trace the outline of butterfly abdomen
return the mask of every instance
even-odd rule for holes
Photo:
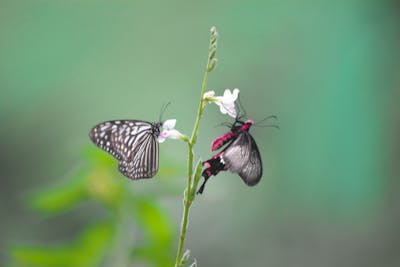
[[[232,139],[236,134],[232,132],[229,132],[219,137],[213,141],[211,147],[211,151],[214,151],[219,149],[220,148]]]
[[[223,153],[225,152],[220,152],[212,158],[209,160],[202,163],[205,168],[202,173],[203,178],[204,176],[204,181],[203,183],[197,192],[201,194],[204,190],[205,185],[210,176],[214,175],[214,176],[218,174],[221,170],[225,170],[225,164],[222,158]]]

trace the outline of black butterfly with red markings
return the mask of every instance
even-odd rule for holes
[[[237,117],[229,132],[214,140],[212,144],[211,151],[217,150],[225,145],[227,146],[219,153],[203,163],[205,168],[202,174],[205,180],[197,192],[201,194],[204,190],[205,185],[210,176],[216,175],[221,171],[229,171],[235,173],[237,173],[248,186],[254,186],[259,182],[262,176],[262,163],[259,151],[254,138],[250,135],[249,130],[254,123],[252,120],[242,121]]]

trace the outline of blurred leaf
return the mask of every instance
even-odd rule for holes
[[[173,242],[173,234],[174,228],[166,215],[154,200],[133,191],[127,185],[127,180],[117,176],[117,161],[106,153],[94,147],[85,149],[85,157],[87,161],[87,166],[62,184],[41,190],[30,199],[30,205],[41,212],[54,214],[73,207],[85,199],[94,199],[115,211],[120,210],[124,213],[133,208],[134,219],[144,234],[143,244],[136,247],[126,246],[130,254],[133,248],[134,260],[140,259],[161,267],[172,266],[174,261]],[[121,252],[118,248],[124,241],[117,239],[117,245],[111,237],[111,228],[117,227],[109,225],[93,226],[82,233],[76,242],[66,245],[30,247],[17,247],[11,250],[11,254],[15,261],[15,266],[59,266],[63,267],[76,266],[95,266],[108,258],[112,259]],[[168,178],[158,183],[156,189],[164,191],[168,188],[177,188],[176,184],[171,183],[170,177],[175,177],[174,182],[181,182],[178,175],[183,173],[179,163],[168,160],[158,175]],[[110,254],[105,258],[106,249]],[[127,239],[126,234],[122,238]],[[112,249],[117,247],[118,251]],[[123,255],[119,258],[124,259]]]
[[[115,167],[116,165],[116,160],[111,155],[104,151],[98,148],[94,145],[92,145],[84,148],[83,153],[85,159],[88,160],[88,163],[96,165],[100,164],[101,166],[108,167]]]
[[[21,246],[12,248],[10,252],[14,262],[11,266],[50,267],[85,267],[96,266],[101,263],[107,250],[113,231],[113,226],[109,223],[102,223],[104,224],[93,225],[82,233],[78,240],[68,245],[46,246]]]
[[[115,160],[106,153],[94,147],[85,149],[85,157],[90,161],[89,166],[90,169],[85,169],[81,170],[62,184],[44,189],[34,194],[34,196],[29,198],[29,205],[42,212],[53,214],[64,211],[91,197],[109,206],[115,206],[121,199],[124,191],[122,187],[121,180],[115,178],[117,172]]]
[[[50,267],[57,266],[62,267],[67,266],[71,266],[71,250],[67,247],[63,247],[53,248],[45,247],[41,248],[37,247],[21,247],[12,249],[11,255],[16,262],[12,266],[37,266],[44,267],[48,266]]]
[[[75,266],[97,266],[102,260],[107,251],[115,229],[112,223],[104,223],[102,224],[94,225],[85,231],[78,242],[75,247]]]
[[[144,231],[146,243],[135,249],[133,253],[134,258],[145,259],[160,267],[172,266],[174,262],[173,243],[173,233],[174,229],[171,222],[162,210],[153,200],[138,199],[134,202],[134,212],[137,218],[139,226]]]
[[[149,199],[145,200],[139,198],[134,204],[135,208],[135,212],[137,216],[138,221],[142,228],[146,230],[151,240],[155,243],[162,246],[168,245],[172,239],[172,233],[173,229],[171,221],[167,217],[167,216],[162,210],[154,201]]]
[[[35,209],[45,213],[49,213],[51,214],[61,212],[66,210],[74,206],[82,201],[88,197],[86,186],[86,179],[87,171],[81,171],[73,177],[69,179],[67,183],[43,189],[40,191],[34,194],[34,196],[28,198],[28,204]]]
[[[112,208],[116,208],[120,204],[122,200],[124,195],[127,191],[123,184],[124,180],[114,175],[114,170],[100,166],[98,166],[90,171],[87,176],[87,191],[91,197]]]

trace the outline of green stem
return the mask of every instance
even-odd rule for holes
[[[208,71],[206,71],[204,77],[202,85],[201,94],[201,98],[198,110],[196,119],[191,137],[188,143],[188,167],[187,188],[185,189],[184,200],[184,210],[182,218],[181,228],[177,254],[176,258],[175,267],[181,266],[182,262],[181,262],[186,234],[187,226],[189,211],[191,205],[194,199],[189,199],[189,194],[190,196],[192,182],[193,172],[193,146],[196,142],[198,129],[199,128],[200,120],[202,116],[204,107],[203,102],[203,97],[205,90],[207,82],[208,76]]]
[[[178,249],[175,266],[177,267],[181,265],[181,260],[183,252],[184,243],[186,235],[187,226],[189,210],[191,203],[189,199],[190,190],[192,173],[193,155],[192,147],[190,143],[188,143],[189,152],[188,163],[188,173],[187,188],[185,189],[184,198],[184,210],[182,218],[180,234]]]
[[[192,145],[192,146],[196,143],[197,139],[197,134],[200,122],[201,117],[203,113],[204,108],[203,97],[205,90],[208,78],[208,71],[206,71],[203,79],[201,91],[201,98],[198,109],[197,116],[191,137],[190,142]],[[209,64],[209,60],[207,65],[208,66]]]
[[[197,140],[198,127],[199,128],[200,121],[204,110],[204,102],[203,97],[205,92],[209,73],[215,65],[216,62],[214,58],[216,47],[216,32],[212,31],[211,40],[210,40],[210,50],[209,50],[208,60],[201,88],[200,102],[197,115],[190,140],[185,140],[188,143],[188,172],[187,172],[187,186],[184,193],[184,210],[182,215],[181,229],[180,230],[179,244],[178,244],[177,256],[176,256],[175,267],[180,267],[182,265],[182,255],[183,255],[184,243],[186,238],[187,222],[188,222],[189,209],[194,200],[194,196],[191,195],[192,186],[196,186],[192,184],[192,177],[193,177],[193,147]],[[214,64],[213,67],[210,67],[211,64]],[[215,62],[212,63],[211,61],[214,60]]]

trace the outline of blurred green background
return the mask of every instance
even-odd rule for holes
[[[1,121],[0,266],[170,266],[174,258],[182,209],[182,193],[185,185],[186,145],[173,140],[160,145],[160,175],[150,180],[133,182],[116,173],[115,162],[92,146],[87,134],[90,128],[101,121],[126,118],[157,120],[163,103],[172,101],[163,118],[177,118],[177,130],[189,134],[194,121],[207,54],[210,27],[215,24],[220,34],[217,56],[219,63],[210,76],[208,87],[220,93],[226,88],[239,88],[248,116],[256,121],[274,113],[278,116],[281,129],[255,127],[251,130],[260,148],[264,165],[264,175],[258,187],[247,188],[237,175],[222,173],[208,182],[204,195],[199,196],[192,207],[186,245],[201,266],[364,266],[400,266],[399,158],[400,152],[399,6],[396,1],[169,1],[1,0],[0,5],[0,117]],[[219,113],[215,105],[206,109],[200,129],[196,155],[206,159],[211,156],[209,149],[210,141],[228,129],[215,126],[229,119]]]

